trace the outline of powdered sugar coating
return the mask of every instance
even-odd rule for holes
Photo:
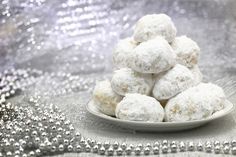
[[[111,81],[111,85],[113,90],[120,95],[124,95],[123,96],[128,93],[138,93],[146,95],[149,95],[151,92],[154,82],[151,74],[144,74],[136,72],[129,68],[123,68],[119,70],[117,70],[115,71]]]
[[[159,75],[157,75],[156,81],[154,85],[153,91],[153,95],[156,99],[160,100],[164,100],[169,99],[179,93],[195,85],[195,81],[194,77],[192,73],[189,69],[182,65],[178,64],[176,64],[173,68]]]
[[[177,62],[188,67],[192,67],[198,63],[199,53],[200,55],[200,49],[196,42],[189,38],[185,36],[179,36],[181,37],[176,37],[172,44],[171,44],[173,49],[177,55]]]
[[[224,105],[226,98],[225,94],[222,88],[217,85],[210,83],[202,83],[197,86],[200,91],[201,88],[203,92],[204,89],[205,91],[210,98],[211,96],[211,101],[212,101],[211,105],[213,106],[214,110],[214,112],[221,110],[224,108]]]
[[[167,70],[174,66],[176,63],[176,59],[175,61],[176,56],[171,47],[166,40],[161,37],[155,37],[157,38],[142,43],[137,46],[134,50],[134,53],[132,53],[131,68],[136,71],[142,73],[156,73],[156,74]]]
[[[132,39],[134,38],[127,38],[120,40],[116,46],[113,52],[113,58],[112,56],[114,66],[118,68],[130,67],[130,54],[133,53],[133,49],[137,46],[136,42]]]
[[[107,80],[103,80],[105,81],[98,82],[95,87],[93,93],[93,99],[95,103],[95,104],[100,111],[107,115],[115,116],[115,109],[117,105],[122,99],[122,97],[114,92],[111,87],[110,81]]]
[[[193,73],[191,74],[193,74],[196,85],[200,83],[202,80],[203,76],[198,66],[199,65],[195,65],[191,68],[188,69]]]
[[[209,83],[200,83],[200,84],[194,87],[192,87],[177,95],[173,98],[168,101],[165,108],[165,113],[166,113],[165,117],[166,121],[174,122],[175,121],[187,121],[204,119],[210,116],[217,110],[223,109],[224,105],[225,97],[223,92],[221,88],[213,84]]]
[[[119,103],[118,104],[116,110],[116,117],[120,119],[135,121],[158,122],[159,122],[163,121],[164,117],[164,110],[163,108],[157,100],[151,97],[139,94],[126,94],[126,95],[123,100]]]
[[[151,15],[146,15],[139,19],[135,26],[134,33],[134,40],[138,42],[142,42],[155,38],[156,36],[160,36],[164,37],[170,44],[174,39],[177,31],[175,26],[170,17],[165,14],[149,14]]]

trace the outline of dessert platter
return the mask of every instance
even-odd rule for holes
[[[222,88],[217,85],[210,82],[202,82],[203,76],[198,66],[198,62],[200,54],[200,49],[197,43],[187,36],[176,36],[177,30],[170,17],[164,14],[152,14],[144,16],[138,20],[134,28],[133,36],[120,40],[116,46],[113,53],[114,72],[111,79],[104,80],[97,82],[93,92],[92,98],[87,105],[87,110],[97,117],[105,119],[109,122],[131,129],[145,131],[174,131],[194,128],[227,115],[234,109],[234,105],[228,100]]]

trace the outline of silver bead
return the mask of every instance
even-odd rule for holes
[[[93,154],[94,153],[97,153],[99,148],[98,145],[94,145],[92,149]]]
[[[229,154],[230,151],[230,147],[226,145],[226,146],[223,147],[223,150],[224,154]]]
[[[60,144],[58,147],[58,149],[60,152],[64,151],[64,145]]]
[[[236,155],[236,147],[232,147],[231,151],[233,155]]]
[[[162,153],[168,153],[168,146],[167,145],[163,145],[161,149],[162,149]]]
[[[83,137],[80,139],[80,145],[83,146],[85,145],[86,141]]]
[[[97,146],[100,148],[102,145],[102,143],[101,142],[97,142]]]
[[[35,136],[33,137],[37,136],[38,132],[37,134],[37,131],[33,131],[31,134],[31,136]]]
[[[125,150],[126,154],[129,155],[131,154],[132,150],[132,149],[129,145]]]
[[[21,146],[19,149],[20,152],[24,152],[24,150]]]
[[[90,138],[86,138],[88,139],[86,140],[89,145],[91,143],[91,139]]]
[[[53,138],[52,141],[53,144],[56,145],[58,144],[58,139],[57,138]]]
[[[72,145],[68,145],[67,148],[67,149],[69,152],[73,151],[73,146]]]
[[[127,144],[126,143],[122,143],[121,146],[122,149],[125,150],[127,146]]]
[[[229,141],[224,141],[223,144],[223,146],[227,146],[225,145],[229,146],[230,142],[229,144]]]
[[[51,146],[50,152],[51,151],[52,152],[56,152],[56,146]]]
[[[116,153],[118,156],[122,155],[123,151],[123,149],[119,147],[116,151]]]
[[[42,154],[40,149],[36,149],[35,152],[36,156],[41,156]]]
[[[162,143],[162,145],[168,145],[168,141],[167,140],[163,140]]]
[[[99,149],[99,153],[100,155],[104,155],[106,150],[104,147],[105,146],[101,146]]]
[[[206,145],[210,145],[213,144],[209,141],[206,141],[205,144]]]
[[[12,156],[12,152],[8,151],[6,154],[6,156],[12,157],[10,156]]]
[[[38,137],[36,137],[34,141],[34,142],[37,146],[40,142],[40,138]]]
[[[65,146],[68,146],[69,144],[69,140],[68,139],[64,139],[64,141],[63,141]]]
[[[15,144],[14,142],[14,147],[15,149],[19,149],[20,145],[17,141]]]
[[[113,156],[114,152],[114,149],[111,147],[107,150],[108,156]]]
[[[149,147],[145,147],[144,149],[144,153],[145,155],[149,155],[150,153],[150,148]]]
[[[177,145],[177,142],[175,141],[171,141],[171,144],[169,145]]]
[[[79,151],[80,153],[82,149],[80,145],[78,145],[74,148],[77,149],[75,151],[79,153]]]
[[[130,144],[129,147],[133,150],[134,149],[134,145],[132,144]]]
[[[22,153],[18,150],[17,149],[14,153],[14,155],[20,155]]]
[[[22,157],[28,157],[28,155],[27,154],[23,154]]]
[[[200,141],[197,145],[197,150],[199,151],[203,151],[203,145]]]
[[[208,153],[212,151],[212,145],[211,144],[207,144],[205,147],[206,152],[208,152]]]
[[[140,155],[141,151],[141,148],[140,147],[136,147],[134,151],[135,153],[135,155]]]
[[[171,152],[173,153],[177,152],[177,145],[175,144],[171,144],[170,149],[171,147]]]
[[[65,134],[67,138],[69,138],[71,134],[71,132],[70,131],[66,131]]]
[[[30,151],[29,153],[29,157],[34,157],[35,156],[35,152],[34,151]]]
[[[179,148],[181,152],[185,151],[186,149],[186,148],[185,144],[182,140],[179,145]]]
[[[147,142],[146,147],[151,148],[151,144],[149,142],[148,144]]]
[[[189,142],[188,145],[188,150],[190,151],[194,151],[194,143],[193,142]]]
[[[221,149],[222,148],[218,145],[217,144],[214,148],[214,152],[217,154],[219,154]]]
[[[108,149],[110,147],[110,143],[107,141],[106,141],[103,146],[104,146],[105,149]]]
[[[95,140],[91,140],[90,145],[90,146],[94,146],[96,142]]]
[[[160,147],[156,146],[154,147],[153,148],[153,153],[155,154],[159,154],[159,148]]]
[[[136,146],[139,147],[142,151],[143,147],[143,144],[140,143]]]
[[[214,146],[220,145],[220,142],[218,141],[214,141]]]
[[[232,140],[231,143],[232,148],[233,147],[236,146],[236,140]]]
[[[86,145],[85,147],[85,151],[88,152],[92,151],[91,150],[91,149],[90,145]]]
[[[46,147],[49,149],[51,149],[52,145],[52,143],[50,142],[46,142]]]
[[[119,147],[119,144],[116,140],[113,145],[113,148],[116,149]]]
[[[159,147],[160,145],[161,144],[157,141],[152,145],[155,147]]]
[[[45,147],[46,147],[44,143],[42,143],[39,145],[39,149],[43,151],[44,149],[45,151]]]

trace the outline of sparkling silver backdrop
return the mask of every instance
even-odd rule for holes
[[[116,42],[120,39],[131,35],[133,31],[133,25],[142,15],[153,13],[166,13],[173,19],[178,31],[178,35],[187,35],[198,43],[201,49],[200,67],[204,75],[204,79],[213,82],[220,79],[229,78],[236,80],[236,1],[232,0],[175,0],[73,0],[2,0],[0,6],[0,72],[11,67],[20,68],[34,68],[46,72],[45,75],[37,79],[36,84],[17,97],[13,98],[13,102],[22,103],[25,96],[38,94],[48,101],[57,102],[58,104],[74,123],[77,129],[82,131],[86,136],[102,139],[110,139],[115,138],[123,140],[152,140],[153,134],[141,134],[137,133],[133,134],[133,131],[120,128],[93,117],[86,112],[85,105],[89,99],[91,90],[96,80],[101,79],[110,75],[112,71],[111,52]],[[231,117],[222,121],[223,126],[217,129],[218,123],[211,124],[193,131],[168,135],[158,134],[154,134],[158,138],[181,138],[185,139],[192,138],[214,138],[218,137],[230,138],[236,128],[234,128],[234,119]],[[209,137],[210,133],[206,130],[214,130],[215,137]],[[224,129],[233,131],[224,135]],[[223,124],[231,121],[233,126]]]
[[[183,0],[174,1],[170,0],[163,0],[159,1],[151,0],[83,0],[60,0],[56,1],[36,0],[2,0],[0,7],[1,14],[0,37],[1,69],[11,66],[20,67],[32,67],[50,72],[64,71],[75,74],[79,74],[106,73],[111,71],[111,52],[117,40],[131,35],[132,31],[133,25],[137,19],[146,14],[155,13],[165,13],[172,17],[178,30],[178,35],[186,35],[197,41],[202,51],[200,63],[201,68],[207,79],[217,79],[226,74],[235,75],[236,51],[236,2],[233,0],[206,0],[202,1],[192,0],[191,1]]]

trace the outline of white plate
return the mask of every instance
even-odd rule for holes
[[[98,110],[93,101],[91,100],[87,105],[86,107],[89,112],[95,116],[101,118],[110,122],[111,123],[119,125],[119,126],[135,130],[142,131],[169,131],[167,132],[173,131],[177,131],[189,129],[197,127],[205,124],[212,121],[223,117],[227,115],[234,110],[234,106],[231,102],[227,101],[226,101],[224,109],[215,113],[211,116],[206,119],[200,120],[191,121],[183,122],[149,122],[133,121],[123,120],[113,117],[106,115]]]

